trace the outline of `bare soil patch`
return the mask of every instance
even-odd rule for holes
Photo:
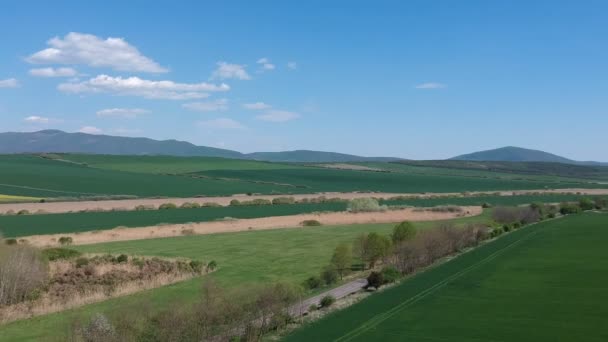
[[[405,221],[427,221],[442,220],[466,216],[474,216],[482,213],[482,208],[473,206],[462,207],[461,212],[439,212],[432,209],[410,208],[380,212],[365,212],[355,213],[345,212],[304,214],[250,219],[229,219],[221,221],[163,225],[135,228],[116,228],[111,230],[95,231],[81,233],[67,234],[41,235],[25,237],[28,243],[37,246],[59,246],[58,241],[60,237],[68,236],[73,238],[73,244],[81,245],[115,241],[122,241],[201,234],[205,234],[287,228],[301,228],[301,223],[310,220],[315,220],[324,225],[338,225],[376,223],[389,223]]]

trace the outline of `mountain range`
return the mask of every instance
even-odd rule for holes
[[[202,146],[198,146],[188,142],[173,140],[156,140],[148,138],[139,138],[89,134],[83,133],[69,133],[58,130],[43,130],[36,132],[12,132],[0,133],[0,154],[29,153],[71,153],[125,155],[159,155],[219,157],[237,159],[245,159],[278,162],[297,162],[316,163],[339,162],[390,161],[404,160],[400,158],[384,157],[368,157],[332,152],[301,150],[277,152],[257,152],[246,154],[231,150]],[[449,160],[486,161],[530,162],[550,162],[583,165],[608,166],[608,163],[576,161],[546,152],[517,147],[510,146],[501,148],[456,156]]]

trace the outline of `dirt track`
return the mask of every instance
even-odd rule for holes
[[[204,234],[274,229],[281,228],[300,228],[301,222],[305,220],[318,220],[324,225],[335,225],[400,222],[405,220],[414,221],[430,221],[448,219],[463,216],[474,216],[482,213],[481,207],[462,207],[462,213],[439,212],[411,208],[381,212],[357,213],[340,212],[334,213],[306,214],[248,219],[180,224],[131,228],[119,228],[107,230],[68,234],[41,235],[24,237],[29,243],[38,246],[57,246],[59,237],[66,236],[72,236],[74,244],[80,245],[116,241],[121,241],[180,236],[194,234]]]
[[[40,210],[49,213],[61,213],[76,212],[90,210],[102,210],[107,211],[115,209],[126,210],[134,210],[137,205],[144,205],[157,207],[162,204],[168,202],[173,203],[179,206],[186,202],[195,202],[200,204],[212,202],[225,206],[229,205],[230,201],[236,199],[240,201],[258,199],[266,199],[271,200],[278,197],[282,197],[283,195],[260,195],[255,196],[239,195],[234,196],[195,198],[134,199],[124,200],[90,201],[62,202],[38,203],[22,203],[0,204],[0,214],[8,212],[10,210],[17,212],[24,209],[34,213]],[[397,196],[417,196],[422,198],[440,195],[447,196],[458,196],[462,193],[316,193],[318,194],[284,195],[286,196],[295,198],[296,200],[317,198],[323,196],[330,198],[339,198],[347,200],[356,198],[371,197],[386,199]],[[608,194],[608,189],[557,189],[553,190],[535,190],[470,192],[471,195],[482,193],[499,193],[504,196],[509,196],[515,194],[520,195],[532,193],[578,193],[594,195],[601,195]]]

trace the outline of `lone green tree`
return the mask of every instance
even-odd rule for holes
[[[355,253],[363,262],[368,264],[372,269],[376,263],[387,255],[391,245],[391,241],[386,237],[377,233],[373,232],[366,235],[359,236],[355,241],[353,246]]]
[[[394,227],[391,237],[393,244],[398,244],[404,241],[412,239],[416,235],[417,231],[415,227],[412,223],[407,221],[403,221]]]
[[[352,264],[353,258],[351,247],[345,243],[339,245],[335,248],[334,253],[331,260],[331,263],[338,273],[341,279],[343,279],[343,276],[348,273]]]

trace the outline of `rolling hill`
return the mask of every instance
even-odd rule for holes
[[[160,155],[200,157],[217,157],[237,159],[250,159],[263,161],[325,163],[338,162],[373,161],[388,161],[399,160],[398,158],[366,157],[332,152],[310,151],[260,152],[245,154],[235,151],[203,146],[198,146],[188,142],[173,140],[166,140],[162,141],[146,138],[121,137],[117,136],[87,134],[83,133],[69,133],[58,130],[44,130],[36,132],[14,132],[0,133],[0,154],[31,153],[68,153],[122,155]]]
[[[534,162],[557,163],[569,164],[605,166],[608,165],[608,163],[589,161],[577,161],[543,151],[510,146],[460,155],[449,159],[449,160],[468,161],[488,161],[511,162]]]

